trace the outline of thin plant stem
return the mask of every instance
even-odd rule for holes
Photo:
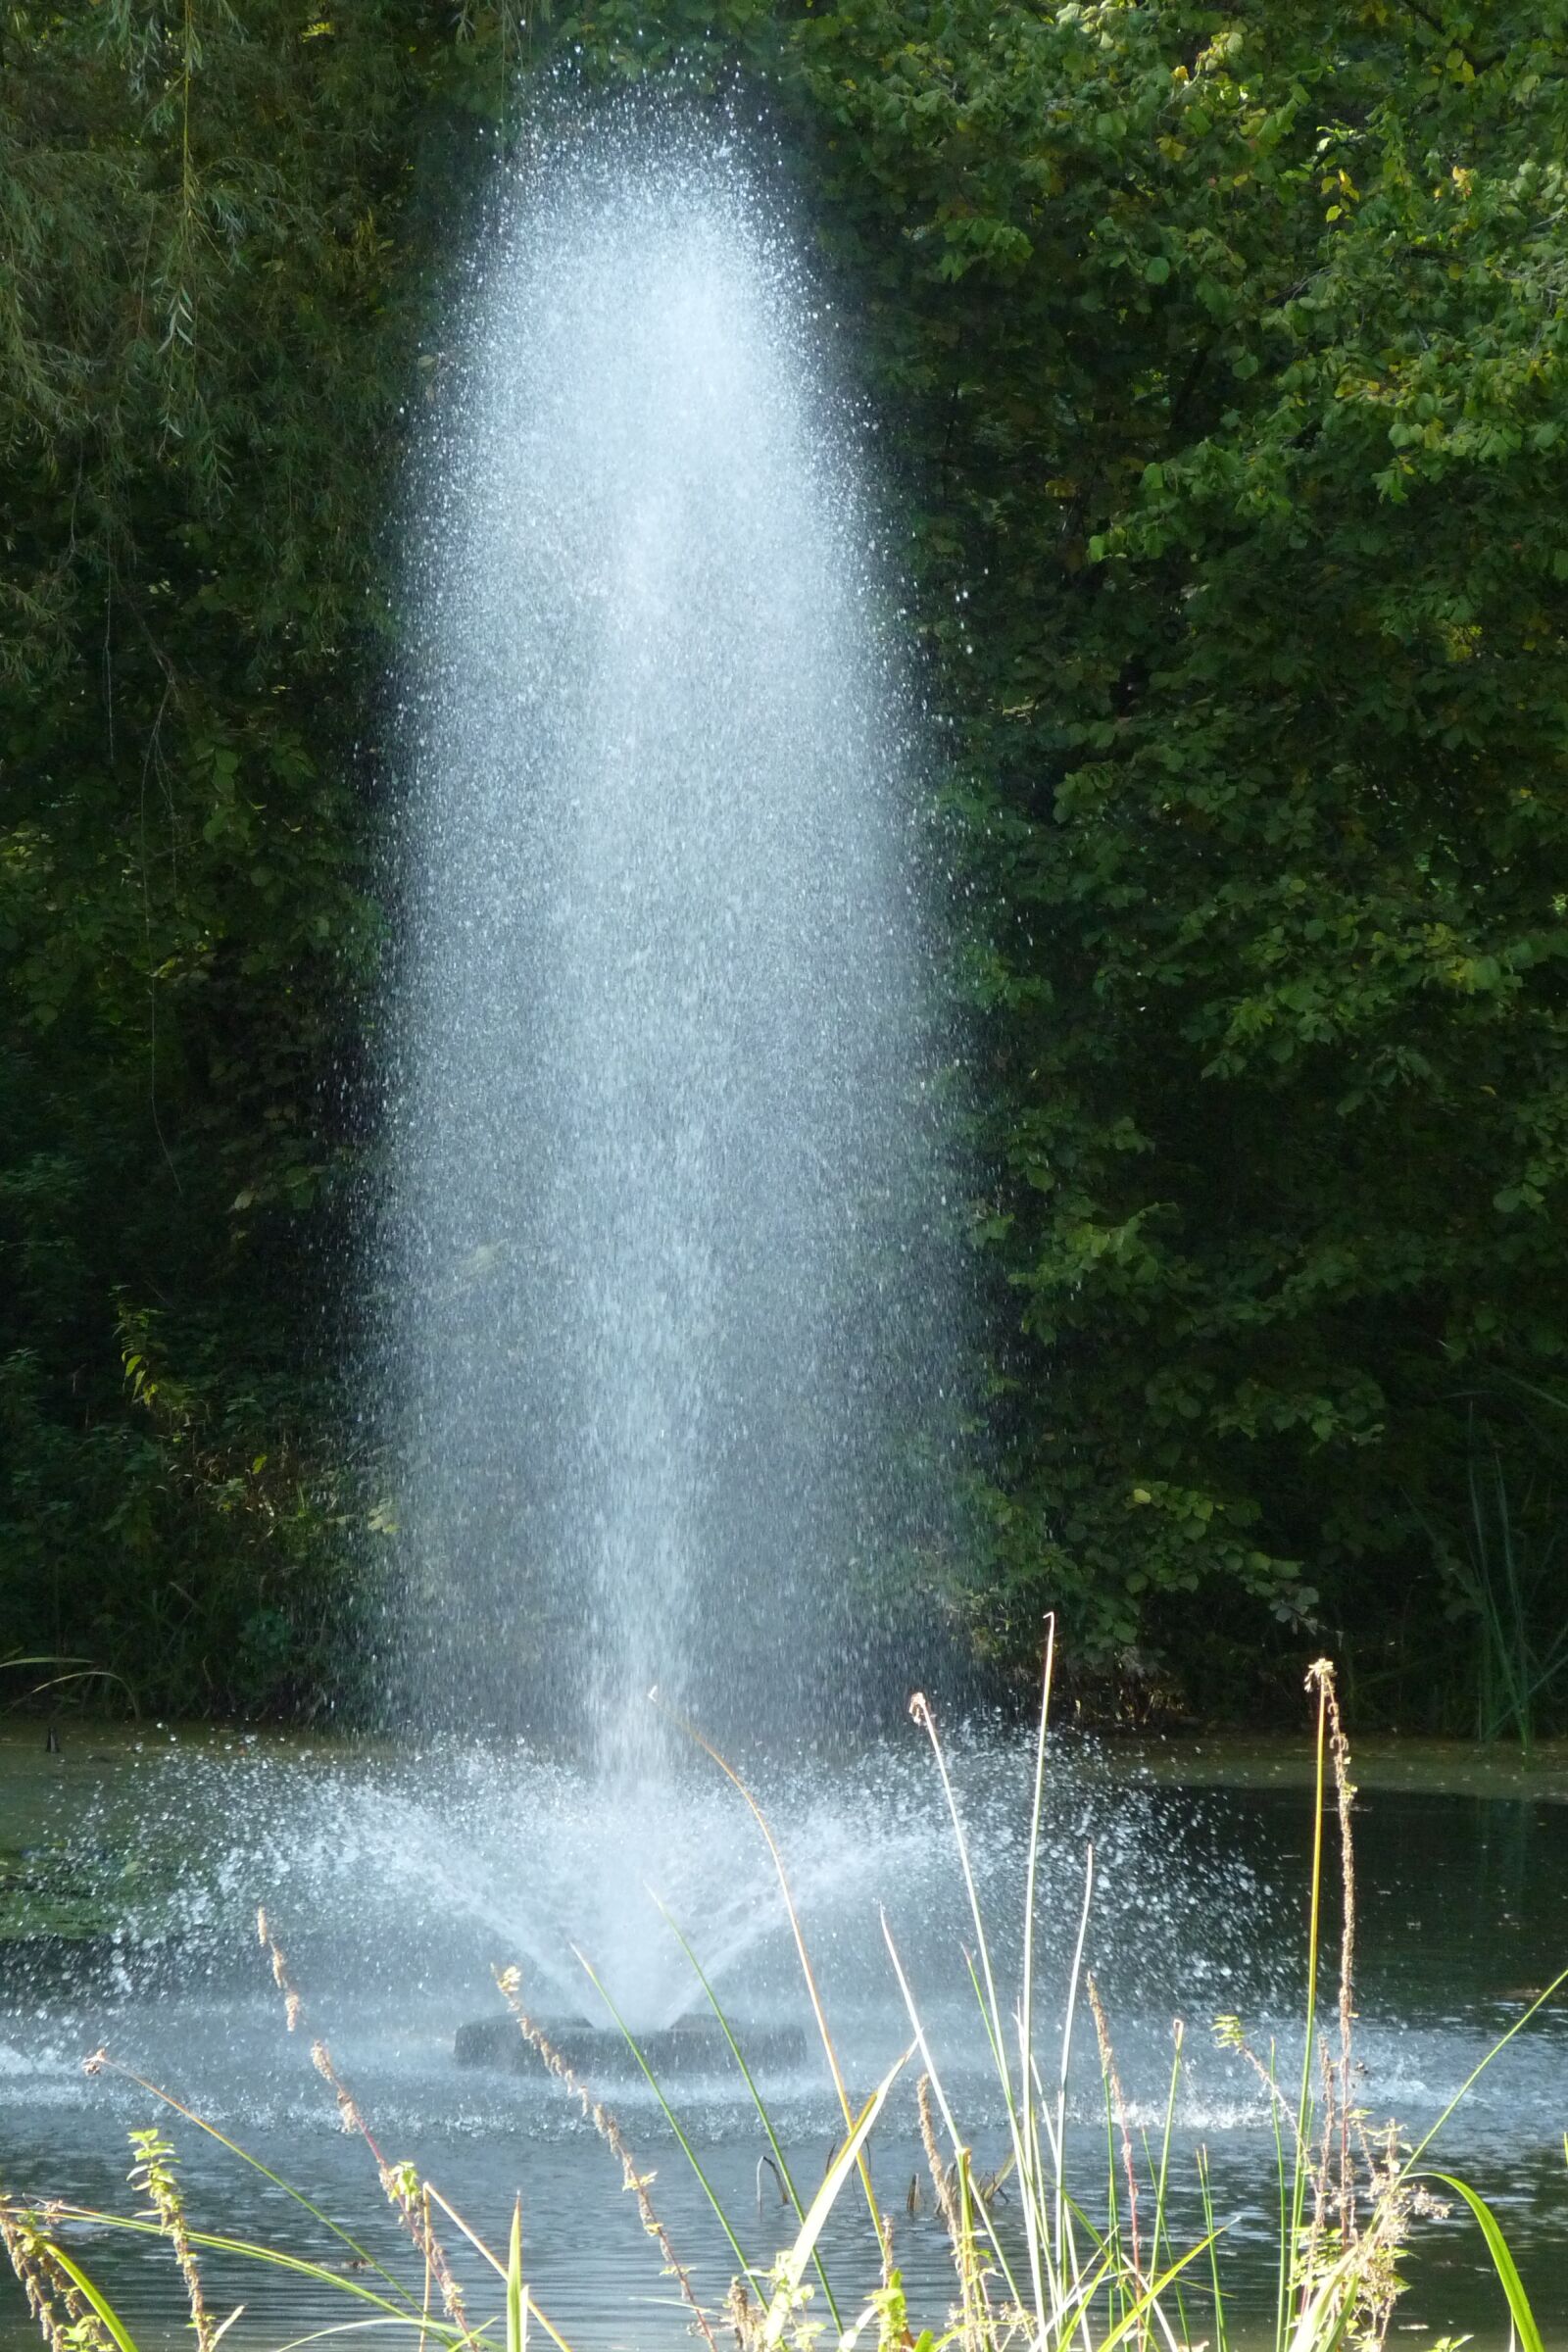
[[[1155,2183],[1155,2204],[1151,2264],[1158,2268],[1161,2240],[1173,2251],[1167,2217],[1167,2188],[1173,2126],[1182,2068],[1184,2030],[1182,2021],[1176,2020],[1173,2029],[1173,2055],[1164,2115],[1159,2163]],[[1178,2297],[1178,2309],[1184,2337],[1190,2335],[1185,2310]]]
[[[940,2110],[956,2159],[963,2143],[937,2066],[884,1910],[881,1914],[883,1936],[910,2024],[924,2075]],[[1022,2300],[1005,2252],[983,2200],[980,2208],[987,2234],[1002,2277],[1014,2303]]]
[[[1200,2197],[1209,2248],[1209,2266],[1216,2352],[1229,2352],[1223,2285],[1219,2269],[1218,2254],[1220,2233],[1215,2224],[1212,2192],[1206,2149],[1200,2146],[1197,2156],[1197,2167]]]
[[[1115,2126],[1109,2148],[1112,2180],[1118,2141],[1127,2194],[1132,2270],[1136,2281],[1143,2283],[1136,2177],[1128,2115],[1106,2019],[1093,1972],[1086,1975],[1086,1993],[1095,2025],[1107,2109],[1107,2126]]]
[[[308,2196],[169,2090],[109,2055],[106,2048],[100,2048],[84,2063],[84,2072],[108,2071],[131,2082],[204,2133],[291,2199],[342,2244],[357,2262],[374,2271],[395,2292],[408,2297],[408,2289],[353,2236]]]
[[[649,1696],[666,1718],[712,1760],[741,1794],[758,1825],[774,1865],[812,2011],[827,2060],[847,2131],[854,2129],[854,2111],[824,2009],[783,1859],[767,1819],[745,1782],[717,1749],[695,1727],[666,1706],[655,1690]],[[879,2246],[885,2242],[884,2224],[874,2194],[869,2164],[862,2147],[858,2166],[871,2222]]]
[[[1031,2121],[1038,2111],[1028,2095],[1033,2048],[1034,1941],[1037,1901],[1037,1877],[1042,1828],[1051,1696],[1053,1690],[1056,1621],[1054,1611],[1046,1618],[1047,1634],[1036,1740],[1030,1827],[1026,1863],[1019,2023],[1021,2087],[1027,2127],[1023,2138],[1029,2166],[1020,2165],[1020,2193],[1030,2213],[1038,2212],[1039,2141]],[[1037,2310],[1044,2305],[1044,2281],[1038,2227],[1026,2222],[1029,2258]]]
[[[1504,2034],[1500,2035],[1463,2082],[1436,2120],[1410,2151],[1403,2168],[1406,2178],[1474,2085],[1501,2052],[1568,1983],[1568,1967],[1558,1973]]]
[[[916,1692],[909,1701],[910,1716],[927,1735],[941,1780],[974,1929],[983,1988],[977,1981],[976,1989],[1005,2106],[1009,2132],[1022,2189],[1026,2191],[1035,2175],[1027,2157],[1026,2127],[1020,2119],[1020,2108],[1028,2109],[1028,2055],[1024,2059],[1024,2075],[1016,2097],[1005,2052],[1004,2031],[982,1910],[972,1868],[968,1842],[933,1712],[924,1694]],[[1045,2286],[1050,2283],[1054,2302],[1056,2298],[1056,2283],[1051,2276],[1054,2257],[1039,2248],[1037,2197],[1024,2192],[1021,2202],[1038,2310],[1045,2309]]]
[[[520,2003],[518,1972],[514,1968],[498,1973],[497,1985],[522,2036],[578,2103],[584,2115],[614,2155],[621,2169],[623,2185],[634,2198],[645,2229],[659,2246],[668,2276],[672,2277],[710,2352],[718,2352],[711,2324],[648,2194],[649,2177],[640,2172],[615,2119],[587,2086]]]
[[[763,2129],[787,2198],[800,2222],[805,2220],[805,2210],[769,2113],[726,2015],[697,1956],[695,1949],[661,1898],[649,1888],[652,1900],[674,1934],[699,1982],[744,2080]],[[813,2247],[812,2262],[835,2327],[842,2334],[844,2326],[819,2247]]]
[[[1281,2343],[1294,2293],[1297,2271],[1296,2253],[1301,2228],[1310,2168],[1305,2157],[1313,2109],[1312,2073],[1315,2052],[1327,1763],[1328,1706],[1332,1668],[1326,1659],[1319,1659],[1307,1670],[1306,1687],[1317,1691],[1314,1789],[1315,1793],[1309,1902],[1307,1977],[1301,2081],[1298,2104],[1296,2146],[1290,2204],[1289,2244],[1281,2247],[1282,2275],[1288,2282],[1282,2314]]]
[[[1078,1988],[1081,1978],[1095,1878],[1095,1849],[1091,1842],[1086,1848],[1084,1891],[1068,1983],[1057,2087],[1055,2142],[1058,2151],[1055,2172],[1054,2262],[1058,2277],[1066,2274],[1070,2263],[1076,2277],[1076,2253],[1072,2245],[1065,2199],[1065,2176],[1066,2099]],[[1086,2313],[1083,2325],[1084,2352],[1091,2352]]]
[[[662,2087],[637,2040],[594,1968],[575,1945],[572,1951],[611,2015],[654,2093],[659,2105],[709,2202],[742,2272],[749,2272],[752,2267],[730,2224],[724,2208]]]

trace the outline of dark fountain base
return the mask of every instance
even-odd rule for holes
[[[638,2036],[638,2047],[658,2080],[728,2070],[739,2071],[723,2034],[713,2019],[693,2018]],[[640,2073],[636,2057],[617,2028],[566,2024],[549,2029],[550,2044],[590,2088],[606,2079],[623,2081]],[[453,2057],[460,2066],[527,2074],[543,2066],[543,2059],[509,2017],[466,2022],[457,2029]],[[807,2036],[798,2027],[774,2027],[736,2034],[749,2068],[754,2074],[799,2066],[807,2055]]]

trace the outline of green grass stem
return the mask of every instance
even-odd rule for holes
[[[164,2087],[103,2052],[98,2061],[102,2068],[133,2083],[227,2151],[304,2210],[361,2263],[383,2278],[396,2292],[414,2302],[402,2282],[358,2240],[318,2204],[239,2143]]]
[[[645,2053],[596,1971],[579,1949],[573,1945],[574,1954],[605,2004],[655,2095],[657,2101],[705,2194],[731,2248],[741,2272],[750,2275],[753,2267],[744,2251],[718,2196]]]
[[[738,2068],[759,2116],[785,2192],[798,2220],[804,2221],[805,2210],[768,2110],[726,2015],[691,1942],[658,1894],[650,1887],[651,1898],[676,1937],[706,1996]],[[843,2322],[820,2251],[813,2248],[813,2265],[836,2328],[843,2330]]]
[[[854,2129],[852,2103],[829,2026],[783,1858],[766,1816],[744,1781],[718,1750],[696,1728],[665,1705],[655,1690],[650,1696],[670,1723],[707,1754],[739,1792],[758,1825],[775,1868],[804,1979],[847,2131]],[[858,2171],[872,2227],[879,2245],[883,2239],[882,2222],[862,2142]]]

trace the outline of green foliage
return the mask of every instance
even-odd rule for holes
[[[876,294],[869,334],[913,465],[927,643],[952,724],[979,914],[969,970],[985,1050],[985,1134],[995,1177],[981,1231],[1014,1324],[1000,1359],[992,1550],[979,1605],[1005,1642],[1058,1595],[1108,1655],[1162,1638],[1200,1658],[1187,1596],[1205,1587],[1209,1626],[1331,1614],[1375,1657],[1427,1555],[1411,1494],[1452,1516],[1464,1448],[1455,1368],[1563,1372],[1568,1329],[1560,1226],[1568,1117],[1564,1023],[1565,678],[1568,292],[1561,238],[1568,127],[1561,10],[1490,10],[1482,37],[1457,11],[1338,7],[1229,18],[1205,8],[921,9],[870,0],[801,28],[802,73],[831,129],[847,254]]]
[[[0,1618],[7,1629],[119,1659],[162,1706],[297,1708],[320,1697],[343,1477],[330,1409],[326,1312],[307,1309],[335,1254],[357,1080],[349,1005],[377,950],[367,884],[388,595],[380,521],[395,480],[433,197],[472,142],[453,137],[472,82],[495,77],[493,18],[459,38],[412,0],[378,0],[331,21],[299,6],[93,4],[9,8],[0,79],[0,444],[5,459],[0,671],[0,1400],[9,1485],[0,1489]]]
[[[353,1512],[328,1385],[345,1334],[302,1329],[297,1304],[342,1253],[343,1191],[364,1124],[347,1003],[377,952],[369,886],[388,605],[382,542],[431,272],[451,258],[482,122],[519,121],[561,63],[600,85],[651,78],[706,103],[760,89],[890,449],[888,492],[906,517],[926,693],[940,725],[978,1111],[977,1263],[994,1333],[990,1445],[973,1484],[986,1538],[965,1589],[977,1639],[1004,1662],[1028,1651],[1047,1602],[1067,1610],[1082,1648],[1122,1681],[1177,1660],[1207,1703],[1240,1704],[1313,1624],[1334,1626],[1362,1710],[1472,1717],[1446,1613],[1471,1509],[1463,1391],[1514,1374],[1560,1394],[1568,1363],[1564,1268],[1568,403],[1568,99],[1563,0],[1315,0],[1274,9],[934,0],[598,0],[555,16],[376,0],[330,20],[299,6],[13,8],[0,85],[0,444],[6,456],[0,729],[8,748],[0,868],[0,1407],[14,1445],[3,1604],[24,1642],[158,1663],[162,1696],[296,1705],[321,1685],[322,1570]],[[121,1354],[159,1363],[153,1399],[122,1393]]]

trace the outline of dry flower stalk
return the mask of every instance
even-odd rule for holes
[[[190,2239],[183,2202],[174,2169],[175,2150],[155,2127],[129,2134],[137,2159],[130,2176],[132,2184],[147,2196],[152,2214],[170,2240],[183,2280],[198,2352],[213,2352],[218,2334],[206,2303],[200,2268]]]
[[[520,2005],[520,1973],[514,1967],[498,1973],[496,1982],[521,2035],[580,2106],[582,2113],[612,2152],[621,2168],[623,2187],[634,2196],[645,2230],[659,2245],[666,2276],[673,2278],[697,2328],[711,2352],[718,2352],[710,2320],[698,2298],[690,2278],[651,2202],[647,2189],[655,2175],[640,2173],[615,2117],[596,2098],[549,2037]]]
[[[51,2239],[60,2218],[58,2207],[46,2206],[36,2210],[18,2207],[0,2195],[0,2238],[26,2298],[28,2311],[51,2352],[116,2352],[101,2322],[57,2260]]]
[[[374,2162],[383,2192],[398,2215],[437,2287],[449,2319],[467,2338],[472,2334],[464,2294],[443,2244],[430,2223],[429,2203],[413,2164],[390,2164],[377,2143],[323,2040],[316,2038],[311,2045],[312,2062],[334,2095],[343,2129],[362,2137]],[[258,1937],[270,1962],[273,1979],[284,1998],[288,2030],[294,2032],[304,2017],[304,2002],[293,1981],[283,1951],[272,1935],[264,1907],[257,1910]]]
[[[1132,2273],[1139,2285],[1145,2284],[1140,2244],[1138,2189],[1128,2113],[1099,1988],[1092,1971],[1086,1975],[1086,1990],[1096,2032],[1102,2078],[1108,2088],[1120,2142],[1128,2201]]]

